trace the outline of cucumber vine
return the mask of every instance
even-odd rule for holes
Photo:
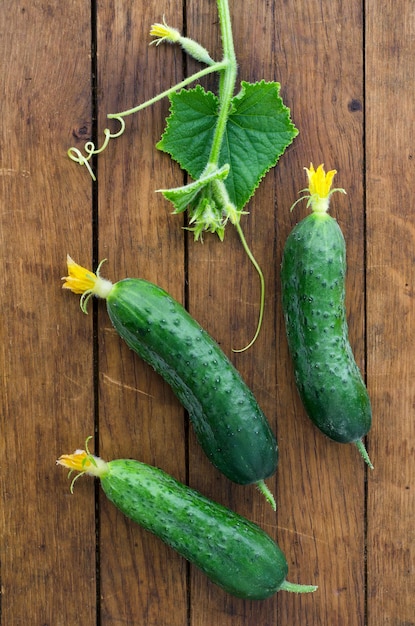
[[[174,213],[188,212],[188,230],[193,232],[195,240],[202,240],[204,232],[216,233],[222,242],[227,222],[233,224],[244,248],[260,279],[260,308],[256,331],[251,341],[243,348],[234,352],[241,352],[249,348],[256,341],[262,324],[265,298],[265,283],[263,274],[246,241],[240,223],[241,216],[247,213],[243,209],[254,193],[262,178],[275,164],[299,132],[290,119],[290,112],[279,97],[280,83],[263,81],[251,84],[242,80],[240,92],[234,95],[237,75],[237,67],[228,0],[217,0],[223,52],[223,60],[215,61],[204,47],[192,39],[182,36],[178,30],[167,25],[165,21],[153,25],[150,32],[157,46],[164,42],[181,45],[184,51],[206,67],[152,98],[126,111],[108,114],[107,118],[118,122],[121,126],[116,133],[104,128],[104,141],[98,148],[91,140],[84,145],[84,153],[74,146],[68,150],[68,155],[74,162],[85,165],[94,181],[95,176],[90,163],[92,156],[100,153],[106,149],[111,139],[120,137],[126,129],[125,118],[150,106],[166,97],[170,99],[171,107],[165,130],[156,147],[170,155],[192,179],[190,183],[176,188],[157,190],[174,205]],[[212,73],[219,73],[218,96],[205,90],[198,84],[195,88],[185,89],[191,84]]]

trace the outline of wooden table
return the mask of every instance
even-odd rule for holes
[[[415,319],[414,96],[415,4],[413,0],[283,2],[230,0],[240,80],[277,80],[300,135],[259,187],[242,222],[246,238],[265,273],[267,289],[264,323],[257,343],[242,355],[231,352],[251,339],[258,315],[259,283],[233,228],[228,228],[223,244],[213,235],[196,244],[170,206],[155,190],[183,184],[183,172],[156,147],[170,104],[165,100],[128,119],[126,131],[96,160],[97,182],[65,155],[68,148],[92,137],[101,142],[107,114],[124,110],[159,93],[199,67],[173,46],[148,47],[150,24],[163,18],[206,46],[217,57],[221,51],[215,0],[157,2],[4,0],[0,7],[1,95],[1,404],[1,626],[68,626],[74,624],[154,626],[413,626],[415,622],[415,482]],[[126,276],[139,276],[158,283],[184,304],[228,354],[255,393],[279,439],[279,470],[268,483],[278,499],[275,514],[254,488],[237,486],[218,473],[204,457],[180,405],[167,385],[124,345],[112,328],[101,301],[85,316],[80,313],[78,298],[60,288],[67,254],[88,267],[107,257],[102,274],[115,281]],[[279,270],[283,244],[292,226],[307,213],[304,203],[288,211],[306,182],[303,169],[311,162],[339,170],[334,182],[348,191],[333,197],[332,210],[346,236],[348,257],[347,300],[350,336],[358,363],[366,375],[375,419],[366,443],[376,469],[368,471],[353,445],[338,445],[321,436],[305,415],[295,388],[282,319]],[[278,542],[288,557],[290,581],[319,584],[316,594],[299,596],[282,592],[263,602],[236,600],[219,589],[158,540],[121,516],[89,478],[80,480],[71,496],[65,471],[55,466],[57,456],[83,446],[86,436],[95,434],[95,448],[105,459],[132,457],[157,466],[262,525]],[[202,85],[215,90],[218,82],[210,77]]]

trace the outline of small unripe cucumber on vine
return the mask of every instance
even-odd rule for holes
[[[207,498],[159,469],[134,460],[116,460],[107,462],[90,454],[86,445],[86,450],[77,450],[74,454],[61,456],[57,463],[74,471],[85,473],[98,477],[108,499],[129,518],[157,536],[181,555],[202,570],[212,581],[231,594],[244,599],[264,599],[281,590],[303,593],[315,591],[318,587],[291,583],[286,580],[288,569],[286,558],[274,540],[257,525],[227,508]]]
[[[372,415],[370,399],[360,371],[357,365],[349,341],[345,302],[346,249],[344,237],[337,221],[328,214],[329,200],[332,193],[341,189],[330,189],[335,170],[325,173],[322,165],[315,171],[312,165],[306,169],[309,181],[309,203],[313,211],[293,228],[288,237],[284,248],[281,271],[282,303],[289,349],[293,360],[296,384],[307,413],[316,426],[328,437],[339,443],[355,443],[368,465],[372,465],[362,440],[371,427]]]
[[[278,460],[278,448],[276,439],[264,414],[252,393],[236,369],[218,345],[185,309],[165,291],[152,283],[142,279],[128,278],[113,284],[99,275],[99,267],[95,275],[75,263],[68,257],[68,274],[64,287],[82,295],[81,307],[85,312],[88,299],[92,294],[105,299],[109,316],[114,327],[130,348],[155,369],[170,385],[178,398],[188,412],[198,440],[211,462],[229,479],[240,484],[256,484],[275,509],[275,500],[263,480],[275,473]]]

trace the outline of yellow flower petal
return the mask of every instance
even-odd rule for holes
[[[156,43],[157,46],[163,41],[167,41],[171,43],[177,42],[181,38],[180,32],[176,29],[168,26],[163,17],[163,24],[159,23],[153,24],[150,31],[150,35],[158,38],[157,41],[153,41],[152,43]]]
[[[67,255],[68,276],[61,279],[65,281],[62,288],[69,289],[76,294],[83,294],[87,291],[93,291],[94,288],[98,279],[97,275],[91,271],[75,263],[71,257]]]
[[[337,172],[336,170],[330,170],[326,174],[323,163],[315,171],[313,164],[311,163],[309,168],[304,168],[306,171],[309,185],[307,189],[301,191],[307,195],[304,195],[294,204],[292,208],[301,200],[308,197],[308,202],[307,206],[311,206],[313,213],[328,213],[330,198],[334,192],[346,193],[345,190],[340,188],[332,189],[333,178]]]
[[[92,463],[90,454],[83,450],[76,450],[73,454],[67,455],[63,455],[57,460],[57,464],[62,465],[62,466],[74,471],[85,472],[91,467]]]
[[[305,168],[307,173],[309,184],[309,191],[311,196],[317,196],[320,198],[327,198],[330,194],[332,183],[334,176],[337,172],[336,170],[332,170],[326,173],[325,173],[323,164],[318,166],[317,170],[314,169],[313,164],[310,164],[310,168]]]
[[[73,492],[73,486],[77,479],[84,474],[86,474],[100,478],[109,472],[109,465],[102,459],[91,454],[88,448],[88,442],[91,437],[86,440],[86,450],[76,450],[73,454],[63,455],[56,461],[56,463],[70,470],[69,476],[75,471],[79,472],[72,481],[71,486],[71,492]]]
[[[99,271],[103,261],[99,265],[95,273],[75,263],[71,257],[67,255],[68,276],[61,278],[65,281],[62,287],[65,289],[70,289],[73,293],[81,295],[80,305],[83,312],[87,314],[87,305],[90,297],[93,295],[106,299],[109,295],[113,287],[113,284],[100,276]]]
[[[307,207],[311,206],[312,212],[322,214],[328,212],[331,195],[336,192],[340,192],[346,194],[345,190],[341,188],[332,189],[333,178],[337,172],[336,170],[331,170],[325,174],[324,164],[320,164],[316,170],[311,162],[310,167],[305,169],[308,177],[308,188],[303,189],[300,193],[305,194],[298,198],[291,207],[291,211],[301,200],[308,199]]]

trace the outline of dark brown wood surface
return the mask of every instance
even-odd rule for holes
[[[255,345],[243,354],[231,352],[252,338],[258,314],[259,289],[257,276],[230,225],[222,244],[214,235],[197,244],[157,190],[182,184],[185,176],[167,155],[155,150],[170,104],[165,100],[127,119],[127,131],[96,159],[97,182],[66,156],[67,149],[91,138],[101,143],[107,114],[125,110],[159,93],[198,68],[174,46],[148,46],[150,25],[163,18],[219,56],[221,49],[215,0],[125,2],[120,0],[81,1],[3,0],[0,6],[1,109],[0,162],[1,345],[0,472],[1,497],[0,626],[68,626],[73,624],[166,626],[414,626],[415,622],[415,416],[415,209],[412,191],[415,178],[414,134],[415,8],[414,0],[333,1],[229,1],[240,80],[277,80],[300,134],[259,187],[242,222],[246,238],[265,274],[267,292],[263,328]],[[158,283],[180,301],[220,344],[253,390],[279,439],[280,459],[277,474],[267,481],[278,502],[275,514],[254,488],[234,485],[212,467],[197,444],[185,414],[169,387],[125,345],[112,328],[102,302],[94,302],[87,317],[80,312],[77,297],[60,289],[67,253],[89,268],[107,257],[102,273],[113,281],[136,275]],[[371,394],[375,422],[366,442],[375,470],[366,468],[354,446],[336,444],[323,437],[307,419],[296,391],[282,320],[279,271],[283,246],[290,229],[307,213],[304,203],[288,211],[306,182],[303,168],[311,162],[339,171],[334,182],[348,191],[332,198],[332,215],[337,218],[347,241],[347,304],[351,343]],[[157,466],[258,523],[276,539],[288,558],[290,581],[318,584],[317,593],[303,596],[282,592],[263,602],[242,601],[227,595],[158,540],[127,520],[108,502],[91,479],[80,480],[71,496],[65,471],[55,466],[57,456],[83,446],[86,436],[95,435],[94,449],[106,459],[133,457]],[[202,85],[216,91],[217,79],[208,77]]]

